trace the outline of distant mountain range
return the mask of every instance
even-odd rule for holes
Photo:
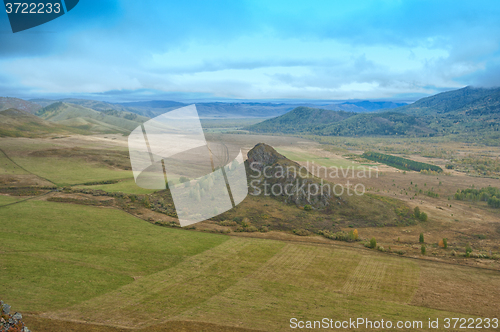
[[[421,99],[411,104],[404,104],[385,101],[357,101],[322,105],[324,106],[263,103],[224,103],[220,102],[196,104],[200,117],[205,119],[268,118],[267,120],[244,128],[252,132],[260,133],[307,134],[329,136],[360,136],[391,135],[425,137],[430,136],[457,135],[468,140],[483,141],[489,144],[500,145],[500,88],[488,89],[467,87],[462,89],[445,92]],[[112,103],[83,99],[65,99],[61,100],[35,99],[27,101],[15,98],[1,97],[0,102],[0,110],[17,109],[29,114],[33,114],[46,121],[68,128],[87,133],[128,133],[147,120],[174,109],[188,105],[183,103],[172,101],[154,101],[119,103]]]
[[[489,144],[499,145],[500,133],[500,88],[492,89],[486,89],[467,87],[462,89],[441,93],[433,96],[421,99],[412,104],[391,109],[369,113],[347,113],[343,111],[338,111],[299,107],[283,115],[245,128],[250,131],[261,133],[298,133],[331,136],[362,136],[385,135],[432,136],[451,134],[483,140]]]
[[[265,103],[251,103],[247,102],[237,103],[214,102],[210,103],[196,103],[197,110],[201,118],[210,119],[241,118],[271,118],[282,115],[299,106],[317,107],[315,105],[307,104]],[[157,100],[140,102],[112,103],[83,99],[62,99],[58,100],[40,99],[33,99],[29,101],[35,103],[43,107],[45,107],[56,102],[63,102],[69,104],[73,104],[99,111],[113,110],[134,113],[143,116],[151,118],[175,109],[189,105],[181,102]],[[407,104],[383,101],[381,102],[361,101],[359,102],[347,102],[335,104],[328,104],[320,107],[324,109],[343,110],[353,112],[370,112],[384,108],[388,109]]]

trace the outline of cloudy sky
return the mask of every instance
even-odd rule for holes
[[[81,0],[73,10],[60,18],[36,28],[13,34],[3,7],[0,16],[0,96],[32,97],[89,96],[111,100],[206,98],[273,99],[408,99],[471,85],[488,87],[500,85],[500,1],[396,1],[311,1],[223,1]]]

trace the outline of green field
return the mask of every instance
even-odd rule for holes
[[[1,208],[0,213],[2,228],[0,235],[0,265],[2,269],[0,276],[0,293],[3,300],[15,307],[17,311],[48,311],[66,307],[106,293],[133,282],[135,277],[147,276],[174,266],[192,256],[225,242],[229,238],[222,236],[157,227],[118,210],[38,201],[29,201]]]
[[[22,169],[6,157],[6,156],[1,150],[0,152],[0,176],[3,175],[24,175],[29,174],[29,173]]]
[[[310,165],[314,165],[313,164],[326,167],[336,167],[339,169],[351,169],[360,170],[367,169],[370,165],[366,164],[362,165],[343,158],[334,158],[321,157],[313,153],[301,152],[292,151],[278,147],[276,149],[279,153],[292,160],[298,162],[309,162]]]
[[[26,199],[26,197],[20,197],[12,196],[0,195],[0,206],[13,203],[19,201]]]
[[[85,183],[85,182],[132,178],[132,172],[130,171],[111,169],[101,165],[88,163],[80,159],[58,158],[57,157],[45,158],[22,156],[12,157],[13,160],[27,170],[60,186]]]
[[[456,303],[467,302],[457,294],[447,306],[434,306],[430,300],[418,306],[413,303],[422,286],[421,262],[382,254],[372,251],[258,239],[233,237],[154,226],[115,209],[36,201],[29,201],[0,209],[3,231],[0,235],[1,297],[18,311],[43,311],[46,317],[128,327],[143,327],[171,320],[207,322],[273,331],[286,330],[292,317],[305,320],[317,320],[326,317],[344,319],[369,316],[371,320],[423,320],[448,317],[472,317],[461,308],[453,313]],[[478,271],[475,276],[494,287],[500,283],[500,275]],[[446,274],[467,275],[466,267],[451,266]]]
[[[132,194],[149,194],[157,191],[153,189],[145,189],[140,187],[135,183],[134,179],[127,179],[114,184],[90,185],[92,186],[77,186],[74,188],[81,188],[79,189],[85,188],[97,190],[103,190],[109,192],[120,192]]]

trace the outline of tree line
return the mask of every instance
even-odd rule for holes
[[[376,152],[366,152],[362,154],[363,158],[374,161],[383,163],[390,166],[400,169],[405,170],[409,170],[418,171],[425,170],[437,172],[439,173],[443,171],[441,167],[425,163],[419,162],[404,158],[391,155],[384,154]]]

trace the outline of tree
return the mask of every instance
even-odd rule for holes
[[[421,254],[424,255],[426,254],[426,248],[424,244],[422,244],[421,249]]]
[[[442,241],[443,241],[444,249],[447,249],[448,245],[447,243],[447,239],[445,238],[443,238]]]
[[[420,212],[420,216],[419,219],[424,222],[427,221],[428,217],[426,213],[424,212]]]
[[[356,239],[357,241],[359,237],[357,229],[354,229],[353,233],[355,241]]]
[[[375,238],[371,238],[370,243],[370,248],[376,248],[377,243]]]
[[[420,233],[419,240],[420,243],[424,243],[424,234],[422,233]]]
[[[414,208],[414,215],[416,218],[420,218],[420,213],[421,215],[420,210],[418,206]]]

